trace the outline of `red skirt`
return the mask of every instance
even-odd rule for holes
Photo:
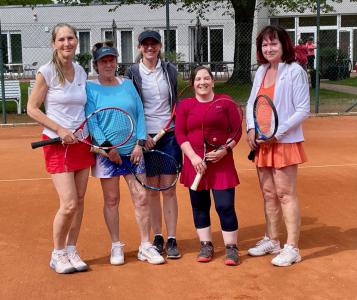
[[[257,167],[272,167],[277,169],[285,167],[292,165],[299,164],[306,162],[307,160],[306,154],[305,154],[302,141],[295,143],[284,143],[262,144],[260,145],[256,154],[255,159],[255,163]]]
[[[46,169],[48,173],[52,174],[57,173],[72,172],[88,168],[95,164],[95,155],[90,152],[90,146],[80,142],[73,144],[63,144],[59,143],[45,146],[43,148],[45,160]],[[42,135],[43,140],[49,139],[49,137],[45,135]],[[86,139],[90,140],[90,136]]]

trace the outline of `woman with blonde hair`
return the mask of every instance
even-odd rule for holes
[[[84,106],[87,98],[85,88],[87,76],[82,67],[73,61],[78,42],[75,28],[65,23],[60,23],[55,26],[52,32],[53,57],[50,62],[40,67],[36,76],[36,82],[29,99],[27,107],[28,115],[44,127],[42,136],[44,140],[58,137],[62,139],[62,144],[55,144],[44,146],[45,163],[47,172],[51,174],[52,180],[59,197],[59,208],[55,216],[53,224],[53,231],[54,249],[51,256],[50,267],[58,273],[71,273],[77,271],[85,271],[88,267],[86,263],[82,261],[76,249],[76,245],[80,229],[84,207],[84,196],[86,191],[90,166],[95,163],[94,157],[89,148],[86,144],[78,142],[73,132],[85,119]],[[44,104],[46,113],[41,112],[40,106]]]

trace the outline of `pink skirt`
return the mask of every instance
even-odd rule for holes
[[[285,167],[292,165],[299,164],[306,162],[307,158],[304,150],[302,141],[295,143],[284,143],[262,144],[260,145],[255,157],[255,163],[257,167],[272,167],[277,169]]]

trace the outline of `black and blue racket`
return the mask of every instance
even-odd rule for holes
[[[255,136],[256,140],[268,140],[274,137],[277,131],[278,127],[278,115],[276,109],[272,100],[265,94],[260,94],[255,100],[253,107],[253,114],[255,129]],[[256,152],[255,150],[251,150],[248,156],[248,160],[254,161],[255,156]]]

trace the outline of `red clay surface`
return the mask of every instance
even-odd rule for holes
[[[264,233],[263,205],[254,167],[246,158],[249,149],[243,140],[235,151],[237,167],[240,175],[241,185],[237,188],[236,201],[240,228],[239,235],[242,263],[239,267],[228,267],[223,264],[224,250],[216,212],[212,209],[213,242],[216,250],[214,260],[207,264],[196,263],[195,259],[199,246],[194,229],[187,190],[178,185],[179,211],[177,240],[184,256],[179,260],[170,260],[165,265],[155,266],[136,260],[139,237],[132,206],[126,186],[122,184],[122,200],[120,206],[120,225],[121,239],[125,244],[126,263],[122,266],[114,267],[109,264],[110,239],[102,216],[102,196],[98,180],[90,177],[86,200],[86,206],[82,229],[78,245],[81,255],[90,265],[90,271],[71,275],[57,275],[48,266],[52,243],[51,236],[52,222],[58,203],[57,196],[45,170],[41,150],[32,150],[29,143],[40,138],[41,127],[0,128],[0,153],[1,157],[0,178],[0,258],[0,299],[213,299],[357,299],[357,116],[338,117],[310,118],[304,126],[306,140],[305,147],[310,161],[299,168],[298,191],[302,212],[302,228],[300,245],[303,261],[291,267],[279,268],[271,265],[272,256],[255,258],[247,256],[247,251]],[[283,228],[280,240],[284,241],[285,234]]]

